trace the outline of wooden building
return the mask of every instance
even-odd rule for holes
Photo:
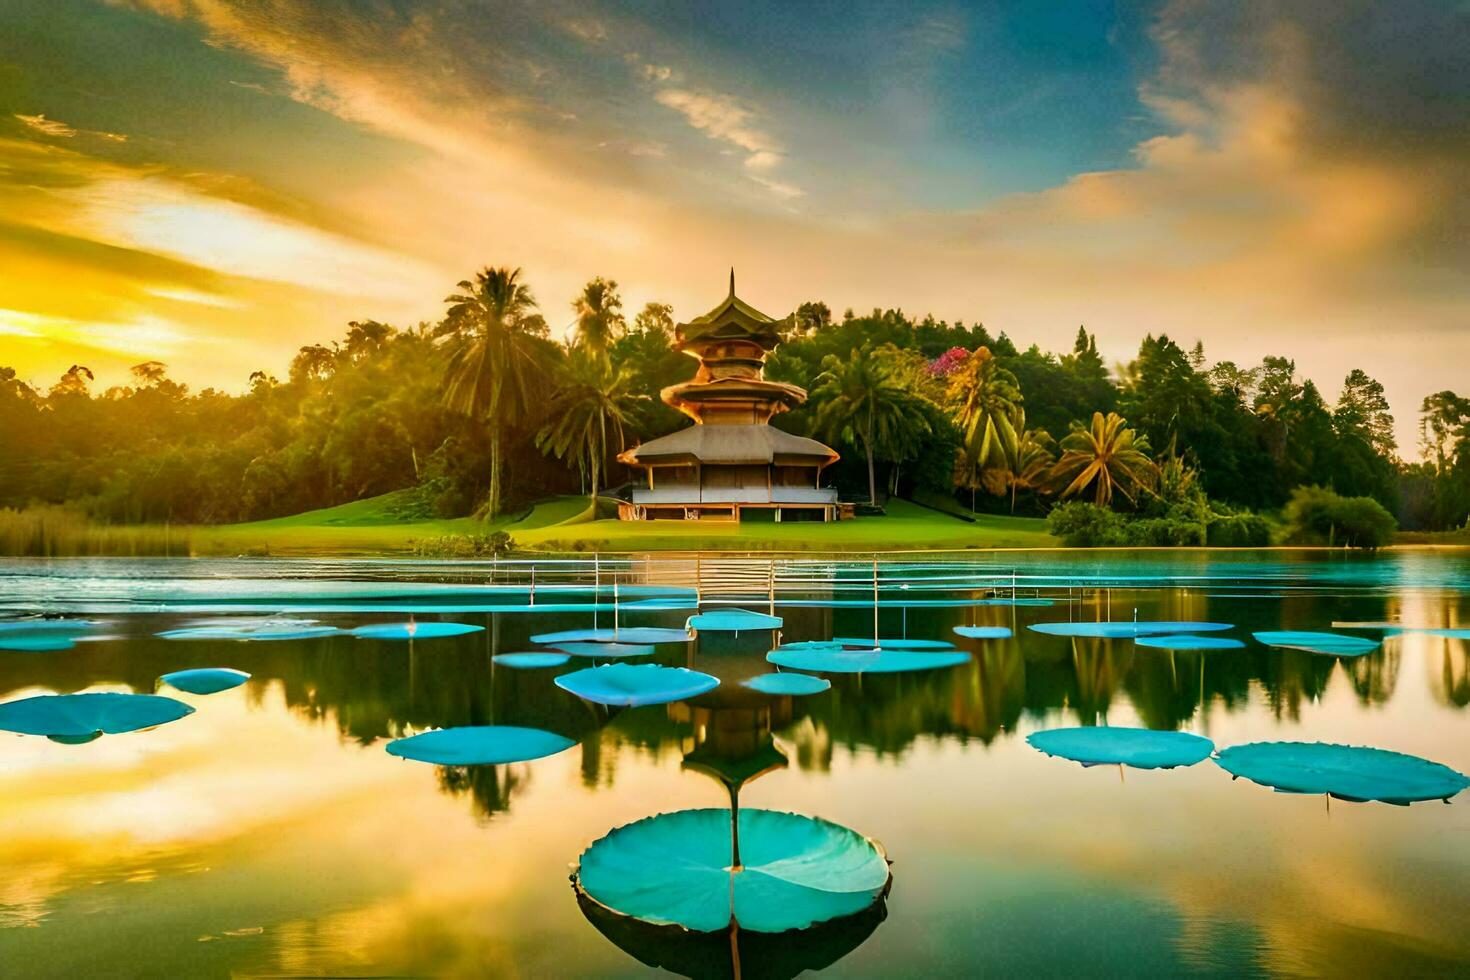
[[[694,420],[691,427],[626,450],[618,458],[645,475],[619,510],[622,519],[715,519],[834,520],[842,516],[835,490],[821,486],[821,472],[840,456],[821,442],[775,429],[769,419],[806,401],[805,389],[763,379],[764,357],[776,347],[790,319],[775,321],[737,298],[732,270],[729,296],[711,311],[677,327],[675,346],[701,362],[693,380],[663,389],[661,398]]]

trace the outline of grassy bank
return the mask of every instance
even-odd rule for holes
[[[519,550],[551,552],[708,550],[842,552],[902,550],[1053,547],[1057,544],[1039,519],[978,515],[973,524],[905,501],[891,501],[887,515],[834,523],[621,522],[604,505],[595,516],[585,497],[566,497],[545,501],[528,510],[492,521],[403,517],[400,495],[389,495],[271,520],[231,525],[164,528],[91,524],[73,512],[14,511],[8,524],[0,513],[0,555],[194,554],[204,556],[454,554],[456,543],[505,531]]]

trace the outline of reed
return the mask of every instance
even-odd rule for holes
[[[150,525],[108,525],[95,522],[76,510],[53,506],[33,506],[21,510],[0,508],[0,556],[20,557],[113,556],[187,556],[193,553],[193,528],[188,526]]]

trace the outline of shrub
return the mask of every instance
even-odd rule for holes
[[[1047,517],[1048,529],[1051,534],[1059,538],[1069,547],[1098,547],[1123,546],[1129,543],[1125,519],[1108,508],[1089,503],[1074,501],[1061,504],[1054,508]]]
[[[1370,497],[1343,497],[1330,490],[1319,487],[1297,487],[1283,510],[1285,542],[1297,544],[1336,546],[1375,549],[1391,542],[1398,521],[1380,504]]]
[[[1204,545],[1206,537],[1204,524],[1177,514],[1172,514],[1168,516],[1135,520],[1124,525],[1127,543],[1146,547],[1199,546]]]
[[[1215,515],[1207,525],[1206,542],[1210,547],[1263,547],[1270,544],[1271,531],[1269,522],[1257,514],[1245,513]]]

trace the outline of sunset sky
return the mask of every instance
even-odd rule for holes
[[[861,311],[880,306],[985,324],[1022,344],[1062,349],[1085,323],[1111,361],[1128,359],[1148,331],[1205,343],[1210,360],[1289,356],[1333,398],[1346,371],[1362,366],[1387,385],[1406,456],[1417,456],[1415,415],[1423,395],[1448,387],[1470,394],[1470,10],[1463,0],[1272,3],[584,3],[439,0],[0,0],[0,361],[43,387],[74,362],[114,383],[137,361],[159,358],[186,383],[239,390],[258,367],[281,375],[296,347],[339,337],[350,318],[408,324],[437,316],[453,283],[484,264],[521,265],[554,329],[571,323],[570,297],[593,274],[617,279],[630,312],[651,298],[671,302],[681,320],[716,303],[733,264],[744,299],[777,316],[810,298]]]

